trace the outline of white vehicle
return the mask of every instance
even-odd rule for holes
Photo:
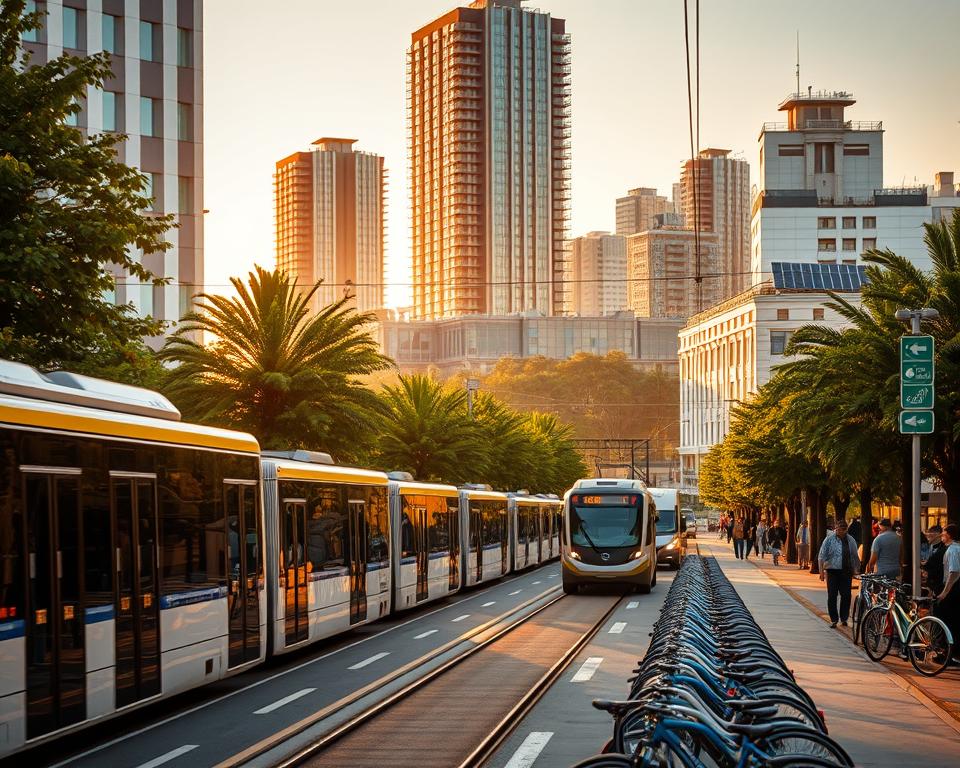
[[[686,532],[684,528],[684,520],[679,508],[679,499],[677,489],[667,488],[650,488],[649,491],[655,503],[658,517],[656,527],[657,563],[667,565],[678,568],[686,554]]]

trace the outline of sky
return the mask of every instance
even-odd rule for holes
[[[409,302],[409,197],[406,165],[405,54],[412,32],[457,5],[445,0],[288,0],[267,4],[259,0],[206,0],[204,22],[205,278],[208,292],[225,292],[231,276],[244,276],[255,265],[274,266],[272,177],[276,161],[327,135],[357,138],[357,149],[382,154],[389,172],[386,267],[387,303],[393,307]],[[884,185],[929,184],[938,170],[960,172],[960,82],[955,61],[960,35],[960,1],[946,0],[702,0],[700,27],[700,147],[725,147],[750,162],[752,183],[757,183],[759,130],[763,122],[783,119],[776,106],[795,88],[796,34],[800,34],[800,89],[849,90],[858,102],[847,110],[848,119],[884,121]],[[637,186],[656,187],[669,197],[683,160],[690,156],[682,0],[543,0],[525,4],[566,20],[572,39],[572,236],[614,228],[614,199]]]

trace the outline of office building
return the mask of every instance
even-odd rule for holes
[[[622,235],[612,235],[608,232],[591,232],[573,240],[571,244],[571,314],[585,316],[603,316],[627,309],[627,273],[626,240]]]
[[[696,280],[696,249],[695,236],[692,230],[666,223],[678,219],[677,214],[659,214],[654,228],[631,235],[627,239],[628,308],[639,317],[688,317],[720,301],[722,282],[716,275],[718,271],[718,247],[716,234],[702,233],[700,238],[701,274],[711,276],[703,278],[699,284]]]
[[[731,157],[729,150],[709,148],[701,151],[696,161],[699,222],[696,217],[694,202],[694,162],[688,159],[683,166],[680,185],[681,204],[686,227],[716,235],[719,260],[719,271],[723,273],[721,295],[725,298],[735,295],[751,284],[750,274],[750,179],[749,164],[744,160]]]
[[[79,114],[71,122],[88,136],[103,132],[125,133],[129,137],[118,146],[118,160],[145,173],[152,204],[147,214],[173,214],[178,227],[169,229],[164,237],[173,246],[164,253],[133,252],[134,258],[156,275],[170,279],[167,285],[155,286],[116,275],[114,298],[118,305],[132,303],[140,315],[175,322],[191,307],[191,297],[204,288],[203,238],[203,65],[203,0],[183,0],[179,2],[106,0],[88,3],[75,0],[42,2],[27,2],[27,11],[47,11],[42,27],[26,34],[23,44],[34,65],[44,64],[65,52],[80,57],[103,51],[111,54],[114,74],[99,88],[89,88]],[[162,338],[148,340],[154,347],[162,344]]]
[[[658,195],[655,188],[642,188],[629,189],[627,196],[616,199],[616,234],[625,236],[650,229],[654,226],[657,214],[674,213],[674,203],[663,196]]]
[[[478,0],[467,7],[455,8],[414,32],[407,54],[408,112],[414,314],[420,318],[450,317],[474,313],[499,315],[530,311],[546,315],[569,311],[567,232],[570,192],[570,40],[563,21],[538,10],[522,8],[519,0]]]
[[[313,301],[314,312],[344,296],[351,296],[357,311],[365,312],[381,308],[383,301],[386,173],[382,156],[353,149],[356,139],[325,137],[314,141],[312,151],[295,153],[277,162],[274,183],[277,266],[296,278],[299,286],[306,288],[324,280]]]

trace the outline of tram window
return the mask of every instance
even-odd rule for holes
[[[429,546],[431,552],[449,552],[449,529],[450,523],[446,499],[441,497],[429,497],[428,502],[429,536]]]
[[[108,487],[105,482],[86,483],[83,490],[83,508],[85,592],[86,606],[92,606],[112,604],[114,599],[112,577],[114,569],[110,531],[111,525]]]
[[[24,614],[23,600],[24,596],[23,574],[20,565],[23,530],[23,517],[22,506],[17,503],[19,492],[14,468],[17,463],[12,443],[8,436],[0,431],[0,453],[4,457],[0,469],[0,621],[23,618]]]
[[[369,563],[378,562],[382,563],[387,561],[389,557],[389,544],[388,540],[389,524],[388,502],[386,492],[381,489],[375,489],[371,491],[367,511],[369,544],[367,559]]]
[[[343,490],[340,486],[310,484],[308,491],[307,514],[307,558],[314,571],[338,569],[344,567],[346,554],[346,543],[345,538],[347,530],[345,503],[343,497]]]
[[[408,511],[410,508],[405,498],[404,500],[400,520],[400,554],[402,558],[414,556],[416,553],[414,549],[414,535],[413,526]]]

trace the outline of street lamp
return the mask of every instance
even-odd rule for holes
[[[912,435],[912,506],[913,512],[911,522],[911,546],[910,551],[912,588],[915,594],[920,594],[920,559],[919,554],[921,530],[920,524],[921,502],[921,451],[920,434],[916,433]],[[895,317],[898,321],[909,323],[911,336],[921,335],[921,322],[925,320],[936,320],[939,316],[938,310],[931,308],[920,308],[918,309],[900,309],[896,311]]]
[[[480,380],[473,378],[468,378],[466,382],[468,415],[472,420],[473,416],[474,393],[479,390],[480,384]]]

